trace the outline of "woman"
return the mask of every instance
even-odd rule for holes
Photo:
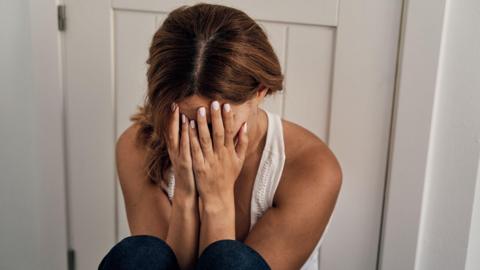
[[[282,90],[283,77],[279,62],[263,30],[245,12],[229,7],[201,3],[190,7],[183,6],[172,11],[154,35],[149,52],[147,77],[148,91],[144,104],[131,119],[135,122],[119,138],[116,145],[116,164],[124,198],[131,235],[116,244],[102,260],[99,269],[255,269],[318,269],[317,254],[336,202],[341,185],[342,173],[338,161],[323,141],[306,129],[259,107],[265,97]]]

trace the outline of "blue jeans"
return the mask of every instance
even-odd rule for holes
[[[180,269],[175,253],[169,245],[163,240],[157,237],[148,235],[137,235],[126,237],[112,247],[99,264],[98,270],[130,270],[134,269],[141,270],[171,270]],[[195,268],[199,270],[207,269],[211,270],[222,269],[240,270],[249,269],[270,270],[270,267],[261,255],[253,249],[240,241],[231,239],[222,239],[214,242],[208,245],[197,260]]]

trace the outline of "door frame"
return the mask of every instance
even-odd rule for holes
[[[415,269],[418,256],[417,252],[421,235],[421,227],[424,201],[426,197],[427,174],[430,146],[432,139],[433,112],[436,94],[438,93],[442,48],[444,41],[446,0],[404,0],[398,67],[397,71],[396,92],[392,129],[386,193],[378,269],[398,270],[403,269]]]
[[[41,259],[41,264],[36,266],[40,269],[68,269],[68,220],[67,211],[68,207],[66,173],[66,155],[64,122],[65,118],[63,77],[62,36],[57,27],[57,0],[29,0],[29,10],[25,10],[29,15],[30,19],[33,77],[34,96],[33,97],[35,117],[35,130],[39,131],[35,136],[36,155],[34,159],[38,167],[38,174],[35,178],[36,186],[40,190],[39,205],[34,207],[40,211],[35,215],[40,218],[35,221],[40,237],[40,245],[36,251]]]

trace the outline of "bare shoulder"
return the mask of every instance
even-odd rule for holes
[[[141,148],[138,147],[135,142],[136,137],[137,133],[139,130],[139,125],[137,124],[132,124],[124,130],[120,135],[117,140],[116,145],[116,150],[127,151],[134,150],[137,152],[141,152]]]
[[[282,119],[285,149],[285,162],[279,184],[274,195],[272,207],[262,216],[245,241],[262,254],[274,269],[300,269],[321,239],[324,233],[334,209],[339,192],[341,177],[341,171],[338,163],[332,152],[323,141],[308,130],[294,123]]]
[[[140,147],[136,143],[136,135],[139,129],[138,125],[133,124],[123,131],[116,141],[115,154],[116,166],[119,179],[124,195],[129,196],[129,201],[133,203],[135,197],[139,196],[138,192],[140,192],[142,187],[147,184],[147,179],[144,168],[146,154],[146,150]]]
[[[342,177],[342,170],[339,162],[335,155],[325,142],[314,133],[298,124],[284,119],[282,119],[286,160],[280,182],[274,197],[274,202],[279,203],[283,198],[290,197],[292,192],[296,192],[300,189],[310,189],[315,190],[315,186],[322,189],[328,186],[332,188],[332,193],[340,188]]]
[[[336,157],[326,143],[314,133],[300,125],[290,121],[282,119],[284,134],[284,138],[286,162],[290,170],[299,169],[306,164],[312,162],[317,165],[320,162],[327,165],[334,166],[330,169],[340,169],[340,166]]]
[[[119,176],[121,182],[136,182],[131,184],[139,185],[148,184],[155,185],[153,182],[149,181],[146,174],[147,150],[144,145],[140,145],[137,141],[137,135],[140,130],[140,126],[134,123],[124,130],[118,138],[116,142],[115,152],[116,164]],[[163,184],[166,182],[162,179],[159,184]],[[159,188],[162,187],[158,185],[155,187]]]
[[[136,136],[139,129],[139,125],[133,124],[126,129],[122,133],[118,138],[116,142],[115,153],[117,169],[121,170],[123,172],[128,172],[137,171],[138,174],[145,162],[146,150],[139,146],[136,142]]]
[[[168,222],[171,208],[166,194],[162,191],[160,187],[151,182],[148,178],[145,170],[146,150],[136,143],[136,136],[139,129],[139,125],[133,124],[124,130],[117,140],[115,149],[116,165],[119,180],[124,200],[129,227],[132,235],[145,234],[154,235],[164,239],[168,228]]]

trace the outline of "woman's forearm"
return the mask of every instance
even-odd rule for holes
[[[170,220],[166,241],[174,251],[181,269],[193,269],[197,259],[198,247],[199,224],[198,205],[198,201],[195,194],[194,196],[187,195],[183,195],[178,192],[172,199],[172,204]]]
[[[198,255],[201,255],[204,249],[210,244],[218,240],[227,239],[231,239],[235,240],[235,210],[234,197],[233,193],[226,195],[221,199],[211,200],[202,200],[200,221],[201,223],[200,230],[199,251]]]

